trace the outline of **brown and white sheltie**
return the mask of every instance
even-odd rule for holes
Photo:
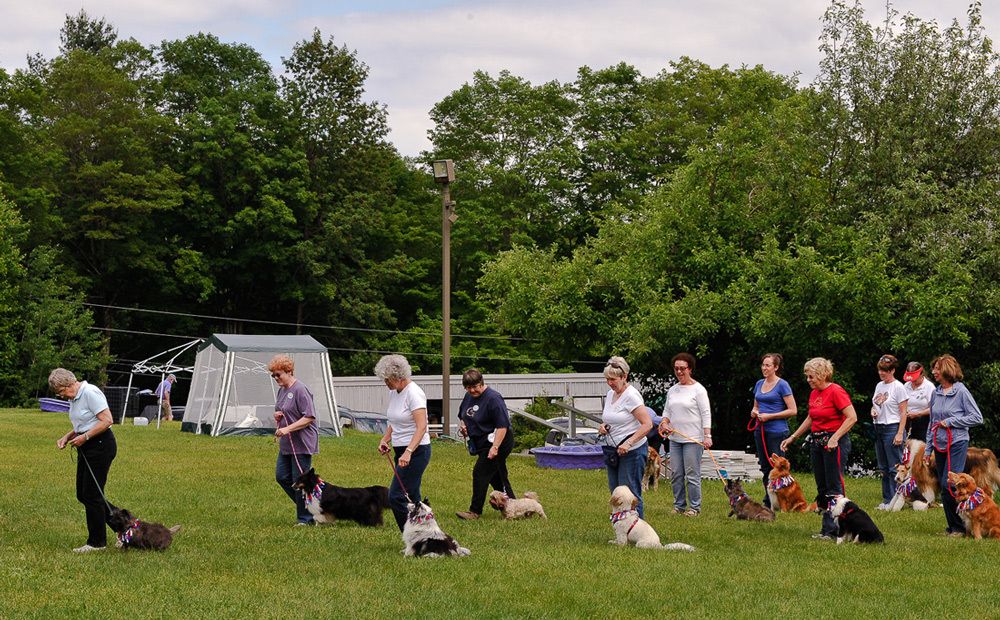
[[[989,493],[977,485],[972,476],[964,473],[960,474],[949,472],[948,476],[949,484],[954,487],[955,497],[958,502],[957,510],[965,525],[967,534],[978,540],[985,536],[991,538],[1000,538],[1000,510]]]
[[[767,485],[767,491],[773,511],[794,512],[801,512],[816,511],[816,502],[810,504],[806,502],[803,491],[798,483],[791,474],[789,461],[783,456],[771,455],[772,467]]]

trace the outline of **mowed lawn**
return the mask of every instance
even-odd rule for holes
[[[997,593],[1000,542],[945,538],[942,510],[888,514],[870,511],[888,540],[881,546],[838,545],[809,538],[820,526],[815,514],[780,515],[773,525],[728,520],[728,505],[720,484],[706,481],[703,513],[698,519],[671,515],[671,493],[666,485],[647,495],[646,516],[664,541],[684,541],[699,548],[693,554],[611,547],[605,472],[537,469],[532,458],[511,457],[509,464],[515,491],[537,490],[550,519],[504,523],[490,508],[479,522],[460,522],[453,513],[468,508],[472,459],[460,445],[436,442],[423,485],[444,529],[473,551],[469,558],[413,559],[401,557],[402,542],[388,512],[386,526],[370,530],[351,523],[295,529],[292,505],[272,480],[276,445],[267,437],[208,438],[180,432],[177,422],[164,428],[115,426],[120,447],[107,490],[109,498],[147,520],[184,525],[172,548],[163,553],[107,551],[78,556],[69,550],[85,541],[84,511],[74,498],[74,452],[56,450],[55,440],[70,427],[66,415],[0,409],[0,465],[3,483],[0,523],[0,618],[174,618],[617,618],[621,617],[722,618],[794,617],[853,618],[1000,617],[1000,597]],[[392,472],[376,451],[377,435],[350,433],[343,439],[324,438],[315,464],[322,477],[339,485],[387,484]],[[879,502],[877,481],[848,479],[848,494],[867,509]],[[808,497],[815,490],[810,474],[798,475]],[[760,500],[762,485],[749,484],[748,491]]]

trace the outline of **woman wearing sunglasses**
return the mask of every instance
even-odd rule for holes
[[[279,387],[276,398],[274,418],[277,426],[275,433],[280,445],[276,466],[276,481],[296,506],[297,525],[310,525],[314,523],[312,516],[305,507],[303,493],[291,487],[298,477],[312,467],[312,456],[318,452],[318,431],[315,422],[315,406],[312,392],[294,376],[294,363],[288,355],[280,354],[273,357],[268,366],[271,376]]]

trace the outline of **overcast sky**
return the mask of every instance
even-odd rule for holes
[[[387,105],[393,141],[403,155],[414,155],[427,148],[428,112],[435,103],[469,80],[477,68],[495,73],[504,68],[535,83],[551,80],[571,81],[582,64],[598,69],[624,60],[651,76],[684,54],[714,65],[761,65],[783,74],[800,73],[805,84],[816,74],[821,17],[828,0],[420,0],[89,0],[0,0],[0,65],[9,71],[25,66],[26,56],[37,52],[48,58],[58,54],[58,34],[66,15],[84,9],[93,17],[103,17],[116,27],[121,37],[134,37],[146,45],[179,38],[201,31],[213,33],[223,41],[246,43],[255,48],[279,71],[295,42],[310,36],[314,27],[355,51],[370,68],[367,97]],[[947,24],[957,17],[964,26],[969,0],[894,0],[896,10]],[[985,0],[983,10],[987,32],[995,40],[1000,34],[1000,0]],[[884,20],[885,0],[864,0],[870,22]]]

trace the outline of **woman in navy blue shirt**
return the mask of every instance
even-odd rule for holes
[[[514,442],[510,419],[502,396],[496,391],[485,385],[482,373],[474,368],[463,373],[463,385],[467,393],[462,402],[459,411],[460,433],[468,438],[471,452],[478,457],[473,469],[473,491],[469,510],[456,513],[460,519],[475,520],[481,516],[488,487],[492,484],[494,489],[505,492],[511,498],[515,497],[508,476],[506,461],[514,446]]]
[[[754,388],[754,403],[751,413],[752,420],[751,425],[760,467],[766,484],[772,467],[770,461],[771,455],[785,456],[780,446],[782,441],[789,436],[788,418],[794,417],[798,411],[790,386],[781,376],[783,368],[783,357],[777,353],[769,353],[762,356],[761,367],[762,379],[757,382]],[[764,505],[770,507],[770,497],[765,493]]]

